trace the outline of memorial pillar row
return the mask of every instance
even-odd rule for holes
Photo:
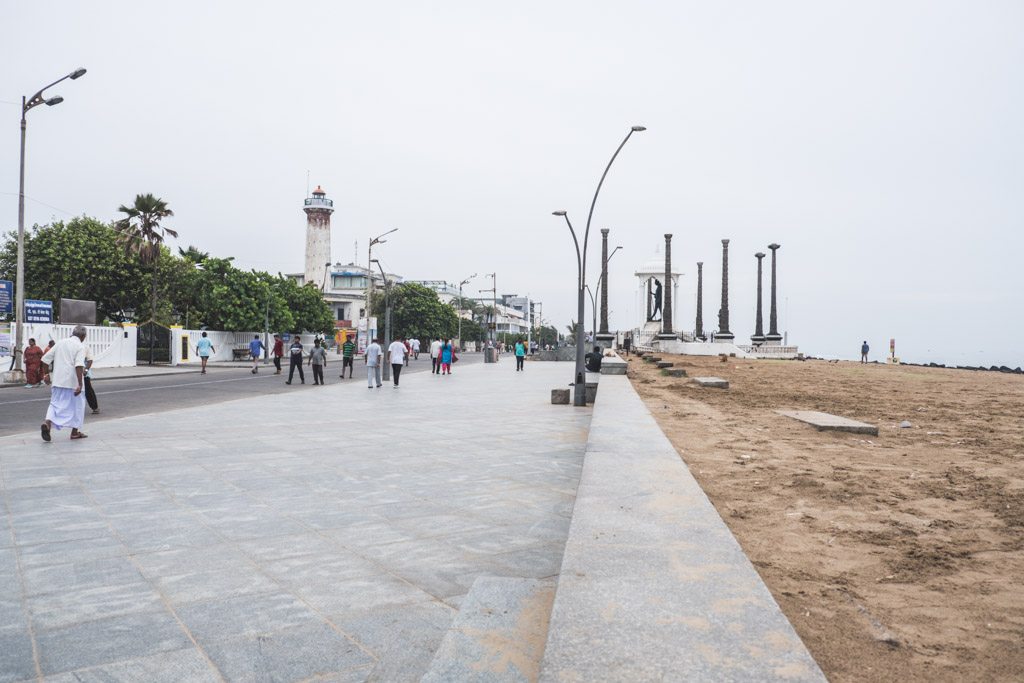
[[[769,331],[766,337],[766,341],[773,344],[779,344],[782,339],[782,335],[778,333],[777,310],[777,286],[776,263],[777,251],[781,245],[777,243],[772,243],[767,246],[771,251],[771,290]]]
[[[757,271],[756,314],[755,331],[751,338],[753,344],[759,344],[765,341],[763,330],[762,291],[762,261],[765,256],[764,252],[758,252],[754,255],[757,260]]]
[[[703,262],[697,262],[698,272],[697,293],[696,316],[696,320],[695,337],[702,340],[704,338],[702,314],[702,272]]]

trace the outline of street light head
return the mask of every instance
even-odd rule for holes
[[[379,263],[379,260],[377,259],[371,259],[371,262],[374,263]]]
[[[562,216],[563,217],[567,215],[567,211],[563,210],[552,211],[552,215],[558,216]]]
[[[642,126],[632,126],[632,131],[635,132],[641,132],[646,131],[646,127]]]
[[[59,104],[63,102],[64,98],[60,96],[55,96],[44,101],[47,106],[53,106]]]
[[[75,80],[86,74],[87,70],[84,68],[78,68],[68,76],[73,80]]]

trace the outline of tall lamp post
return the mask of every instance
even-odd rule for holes
[[[372,271],[374,260],[372,256],[373,245],[388,242],[383,237],[398,230],[398,228],[394,228],[371,239],[368,248],[367,284],[366,299],[367,340],[367,346],[370,341],[369,333],[370,329],[369,324],[371,316],[371,300],[374,287],[374,280]]]
[[[458,334],[457,341],[459,350],[463,349],[461,342],[461,335],[462,317],[461,313],[463,309],[463,286],[468,283],[478,275],[475,273],[459,282],[459,299],[458,322]]]
[[[565,210],[554,211],[553,215],[560,216],[564,218],[571,232],[576,249],[578,270],[577,299],[578,312],[577,319],[579,327],[576,337],[576,355],[573,406],[586,406],[585,396],[584,335],[580,333],[584,325],[583,320],[585,313],[585,300],[584,291],[586,267],[586,261],[589,232],[594,210],[599,193],[609,170],[621,150],[634,132],[641,132],[647,129],[642,126],[633,126],[613,154],[604,171],[597,186],[588,215],[584,236],[583,247],[581,251],[578,238]]]
[[[86,74],[86,69],[79,68],[37,91],[31,98],[22,97],[22,114],[20,122],[20,156],[17,248],[15,314],[16,318],[16,330],[13,354],[13,368],[5,379],[10,382],[24,382],[23,361],[22,356],[24,313],[24,219],[26,130],[27,126],[26,115],[29,110],[42,104],[53,106],[62,102],[64,97],[56,96],[44,99],[43,94],[45,90],[67,79],[75,80]]]
[[[392,312],[390,294],[391,285],[378,259],[372,259],[370,263],[376,263],[380,271],[384,281],[385,293],[385,337],[384,348],[386,354],[390,343],[391,331],[391,316]],[[382,370],[382,379],[385,381],[390,380],[390,362],[384,362]]]

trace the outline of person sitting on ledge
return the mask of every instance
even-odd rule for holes
[[[599,373],[601,370],[603,351],[602,347],[598,345],[595,345],[592,352],[585,355],[585,367],[587,371],[592,372]]]

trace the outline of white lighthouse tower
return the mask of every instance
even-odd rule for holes
[[[325,193],[318,184],[311,197],[304,199],[304,211],[307,216],[304,283],[312,283],[318,288],[324,288],[328,264],[331,262],[331,215],[333,211],[333,200],[326,198]]]

